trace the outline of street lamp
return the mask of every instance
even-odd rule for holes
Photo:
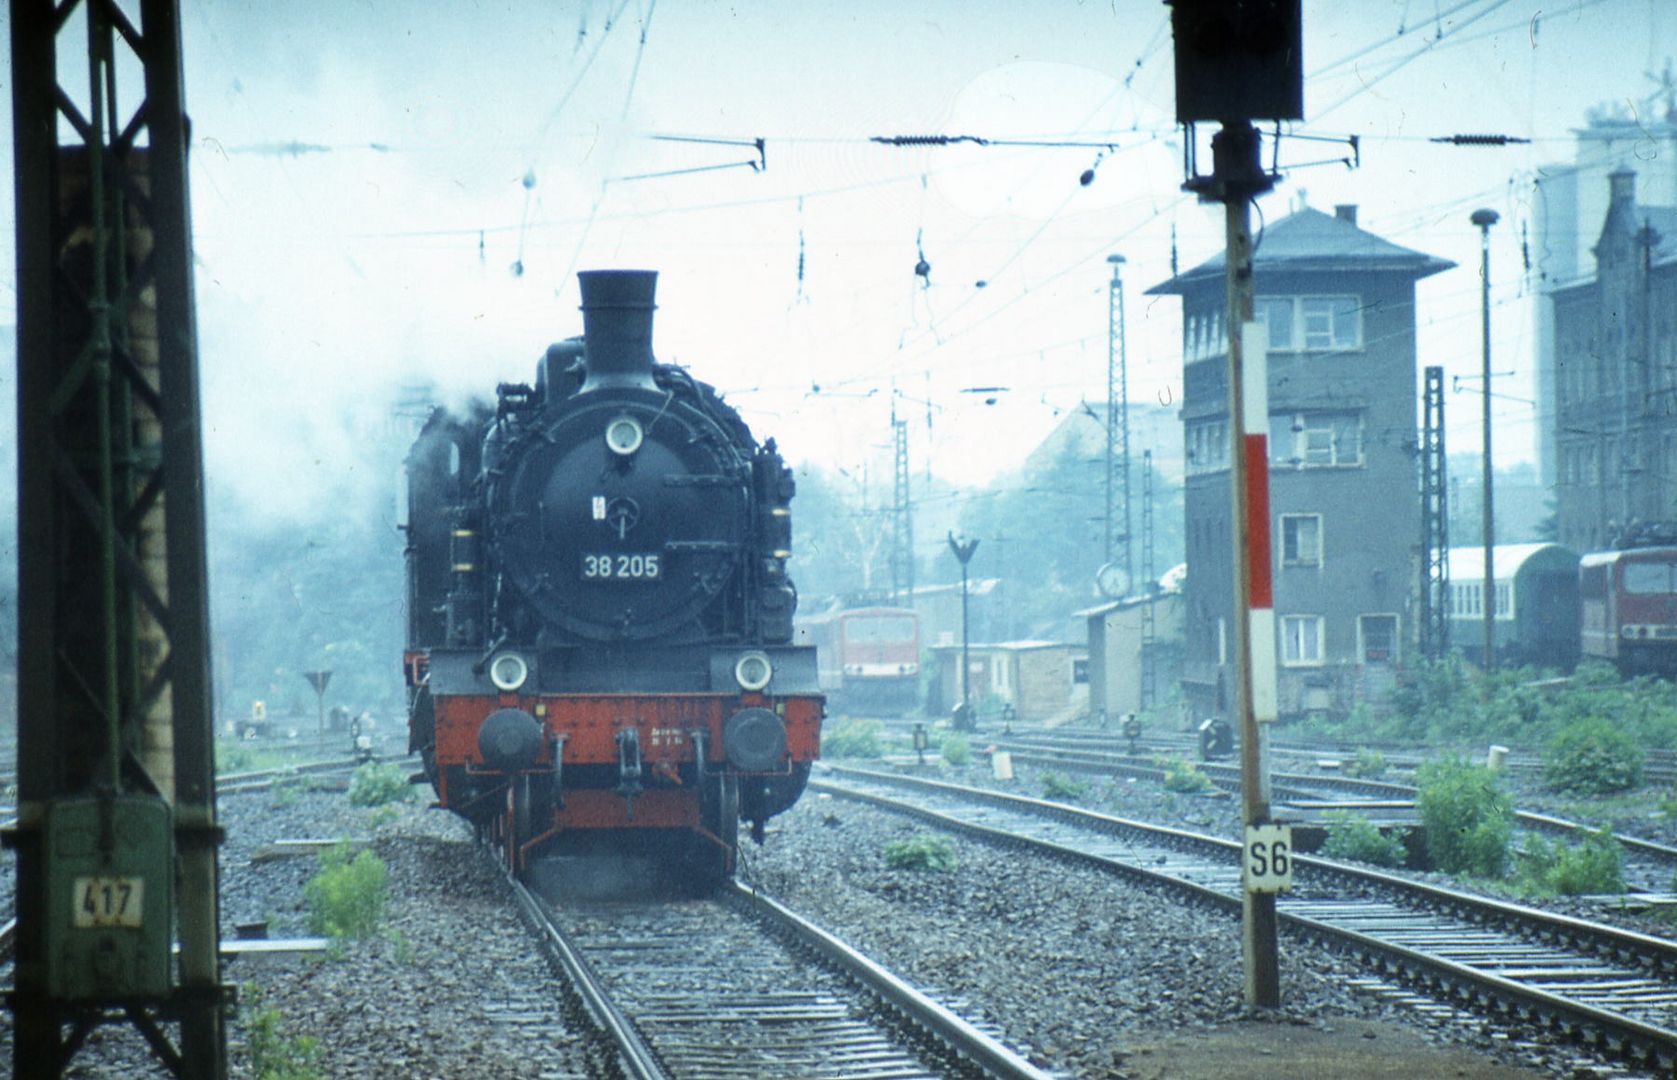
[[[979,543],[977,539],[958,541],[951,531],[948,535],[949,546],[960,564],[962,579],[962,651],[961,674],[961,701],[955,710],[954,727],[958,730],[974,730],[975,726],[970,698],[969,619],[968,596],[968,564]]]
[[[1492,396],[1491,371],[1489,261],[1489,228],[1500,219],[1496,211],[1482,208],[1473,212],[1470,220],[1481,232],[1482,324],[1482,520],[1484,567],[1483,606],[1483,637],[1485,670],[1489,672],[1495,669],[1494,638],[1495,596],[1494,569],[1494,533],[1491,407]]]

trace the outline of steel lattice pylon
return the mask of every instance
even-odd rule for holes
[[[1419,455],[1421,490],[1421,575],[1419,594],[1418,644],[1420,655],[1429,659],[1438,659],[1449,649],[1449,571],[1448,484],[1444,421],[1444,379],[1442,366],[1428,366],[1424,372],[1423,422]]]
[[[224,987],[220,981],[215,806],[201,447],[178,11],[172,0],[141,0],[138,26],[111,0],[11,0],[11,26],[18,264],[19,568],[19,740],[18,871],[14,1060],[18,1077],[59,1076],[94,1025],[132,1023],[176,1076],[225,1077]],[[108,965],[72,963],[95,929],[61,903],[67,880],[78,897],[86,874],[83,864],[131,858],[137,845],[163,860],[133,915],[141,935],[162,935],[160,966],[139,982]],[[48,841],[70,821],[98,822],[85,854]],[[85,49],[87,85],[59,84],[59,49]],[[137,806],[161,827],[139,843],[125,809]],[[118,72],[139,64],[144,87],[118,87]],[[168,944],[179,935],[179,964],[168,960]],[[168,1023],[179,1023],[179,1046],[170,1044]]]
[[[893,602],[905,606],[912,606],[915,574],[908,441],[908,421],[897,419],[893,402],[892,419],[894,462],[894,473],[890,563],[891,585]]]

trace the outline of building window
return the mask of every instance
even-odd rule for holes
[[[1397,662],[1399,645],[1398,616],[1390,614],[1366,615],[1359,616],[1359,630],[1363,663],[1389,665]]]
[[[1291,515],[1283,514],[1280,519],[1282,566],[1319,567],[1322,563],[1321,514],[1303,514]]]
[[[1257,297],[1254,309],[1255,318],[1266,327],[1268,347],[1273,351],[1353,351],[1362,348],[1361,302],[1357,296],[1304,296],[1300,297]]]
[[[1186,316],[1184,328],[1184,357],[1189,362],[1222,355],[1227,351],[1227,332],[1224,309],[1218,308]]]
[[[1283,661],[1285,666],[1313,666],[1323,664],[1323,617],[1316,615],[1286,615],[1281,618]]]
[[[1360,411],[1342,412],[1272,413],[1270,423],[1271,460],[1273,466],[1298,468],[1355,467],[1363,465],[1363,447],[1362,416]]]
[[[1228,424],[1226,418],[1189,423],[1186,432],[1187,469],[1189,475],[1197,475],[1226,470],[1230,467],[1228,436]]]

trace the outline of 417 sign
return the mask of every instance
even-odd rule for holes
[[[1290,825],[1272,824],[1246,827],[1243,854],[1243,882],[1245,890],[1250,892],[1271,893],[1288,890],[1292,887],[1293,851]]]

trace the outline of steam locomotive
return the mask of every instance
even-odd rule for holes
[[[791,644],[797,593],[787,573],[794,480],[771,439],[759,445],[735,411],[682,368],[655,363],[651,347],[655,271],[587,271],[580,274],[584,334],[549,347],[531,384],[500,385],[496,405],[433,411],[407,456],[408,643],[404,663],[410,706],[410,752],[419,752],[440,804],[471,821],[517,873],[534,854],[615,851],[639,842],[679,862],[692,880],[713,884],[732,875],[741,820],[760,843],[765,821],[797,802],[818,752],[825,698],[819,693],[814,649]]]

